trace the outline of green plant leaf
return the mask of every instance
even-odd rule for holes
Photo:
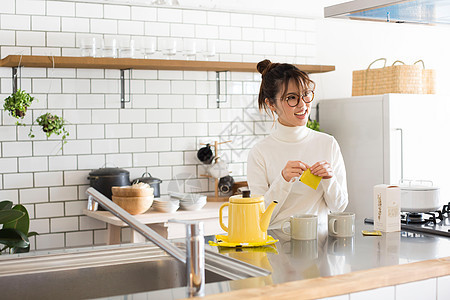
[[[16,229],[22,232],[25,236],[28,234],[29,228],[29,215],[27,210],[23,205],[19,204],[14,206],[12,210],[21,212],[25,215],[13,221],[4,224],[3,228],[9,228]]]
[[[24,248],[20,248],[16,247],[12,248],[12,253],[16,254],[17,253],[28,253],[30,249],[30,245],[28,245],[28,246]]]
[[[39,235],[39,233],[32,231],[33,232],[28,232],[27,236],[30,237]]]
[[[11,210],[13,205],[13,202],[8,200],[5,200],[0,202],[0,210]]]
[[[0,224],[3,224],[11,222],[24,216],[24,214],[22,211],[14,210],[1,210],[0,213]]]
[[[5,229],[1,229],[0,232],[0,244],[3,244],[11,248],[27,248],[29,245],[29,241],[27,237],[21,232],[15,229],[7,228]]]

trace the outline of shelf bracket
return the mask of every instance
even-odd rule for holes
[[[120,69],[120,94],[121,108],[125,108],[125,103],[127,103],[131,102],[131,73],[132,69]],[[125,100],[125,70],[129,70],[128,87],[128,100]]]
[[[216,71],[216,98],[217,108],[220,108],[220,103],[226,103],[227,101],[227,77],[228,71]],[[224,98],[225,99],[221,100],[221,86],[220,73],[225,73],[225,78],[224,83],[225,81],[224,90]]]

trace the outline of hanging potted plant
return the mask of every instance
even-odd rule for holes
[[[66,139],[69,134],[69,133],[65,128],[65,120],[62,118],[56,115],[54,115],[50,113],[45,113],[37,118],[36,121],[41,127],[42,125],[42,129],[45,133],[47,137],[49,137],[53,134],[60,135],[62,134],[62,139],[64,145],[67,142]],[[34,137],[35,137],[32,131],[31,127],[30,130],[29,137],[33,138]]]
[[[26,91],[19,89],[17,91],[6,98],[4,103],[3,108],[9,112],[9,115],[17,119],[23,119],[28,108],[34,100],[34,97],[31,97]],[[18,121],[16,125],[22,125]]]
[[[39,235],[35,232],[29,232],[29,215],[27,210],[24,206],[19,204],[13,206],[12,202],[8,200],[0,201],[0,224],[2,224],[2,228],[0,230],[0,255],[7,250],[10,253],[19,253],[28,252],[30,248],[29,237]]]

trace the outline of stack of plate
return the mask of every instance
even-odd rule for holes
[[[199,210],[203,207],[204,207],[207,201],[207,197],[208,196],[204,195],[185,193],[173,192],[169,192],[171,199],[178,200],[179,200],[180,204],[180,208],[184,210],[191,210],[189,211]]]
[[[177,200],[170,199],[169,197],[162,197],[160,198],[155,198],[152,206],[155,210],[168,213],[172,213],[176,211],[180,206],[180,202],[177,198]]]

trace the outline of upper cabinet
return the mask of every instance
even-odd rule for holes
[[[130,69],[153,70],[178,70],[201,71],[221,71],[244,72],[257,72],[256,63],[240,62],[208,61],[178,60],[150,59],[118,58],[75,57],[50,56],[14,55],[10,55],[0,60],[0,67],[16,67],[21,66],[25,67],[60,68],[77,68],[100,69]],[[326,65],[295,65],[301,70],[307,73],[322,73],[336,70],[334,66]]]

